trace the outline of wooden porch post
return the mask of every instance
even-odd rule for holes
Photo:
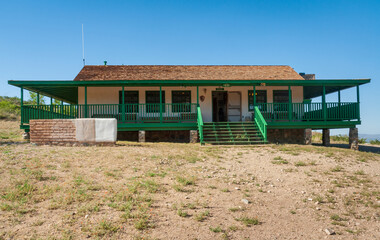
[[[87,99],[87,86],[85,86],[85,100],[84,98],[85,102],[85,118],[89,117],[88,116],[88,112]]]
[[[253,86],[253,107],[257,106],[256,105],[256,86]]]
[[[340,90],[338,90],[338,113],[340,119],[341,117],[341,97]]]
[[[325,98],[326,92],[325,85],[323,85],[323,88],[322,101],[323,117],[324,121],[328,120],[327,119],[327,115],[326,102],[326,96]]]
[[[122,88],[122,122],[125,122],[125,89],[123,85]]]
[[[64,113],[63,108],[63,101],[61,99],[60,109],[61,107],[61,114],[63,114]]]
[[[357,94],[357,113],[358,119],[360,122],[360,100],[359,89],[359,85],[356,86]]]
[[[23,87],[19,88],[21,89],[20,101],[21,111],[21,125],[23,125],[23,114],[24,116],[23,111]]]
[[[163,120],[162,109],[163,111],[162,106],[162,86],[160,86],[160,123],[164,122],[161,120]]]
[[[197,86],[197,107],[199,107],[199,86]]]
[[[41,105],[40,104],[40,96],[38,91],[37,93],[37,106]]]
[[[288,86],[289,102],[288,111],[288,115],[289,121],[291,121],[293,116],[292,117],[293,112],[292,107],[292,97],[291,86]]]

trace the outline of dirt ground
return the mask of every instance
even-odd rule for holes
[[[118,142],[116,147],[65,147],[37,146],[27,143],[12,143],[9,139],[0,143],[0,239],[380,239],[380,188],[380,153],[357,152],[347,149],[332,147],[293,145],[274,145],[226,147],[192,144]],[[325,234],[326,227],[335,231],[334,235]],[[17,127],[8,125],[17,132]]]

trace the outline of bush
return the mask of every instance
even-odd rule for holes
[[[20,106],[17,105],[11,102],[6,100],[0,99],[0,119],[3,120],[17,120],[20,116]]]
[[[370,143],[371,144],[376,145],[380,145],[380,140],[376,139],[375,140],[371,140]]]

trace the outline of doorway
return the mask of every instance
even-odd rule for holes
[[[228,96],[227,91],[213,91],[212,94],[212,116],[213,122],[226,122],[228,119],[227,105],[228,101]]]
[[[241,107],[241,92],[228,92],[228,121],[231,122],[238,122],[242,120]]]

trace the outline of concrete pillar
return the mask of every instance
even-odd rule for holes
[[[312,143],[312,129],[305,129],[305,137],[304,141],[305,140],[304,144],[309,145],[313,144]]]
[[[359,147],[358,142],[359,144],[358,132],[358,128],[350,128],[349,131],[349,145],[350,149],[357,150],[358,150]]]
[[[138,134],[138,141],[141,142],[145,142],[146,137],[145,136],[146,134],[145,133],[147,132],[143,131],[139,131]]]
[[[190,143],[197,143],[198,141],[198,131],[196,130],[190,130]]]
[[[323,129],[322,136],[322,142],[323,146],[330,146],[330,129]]]

